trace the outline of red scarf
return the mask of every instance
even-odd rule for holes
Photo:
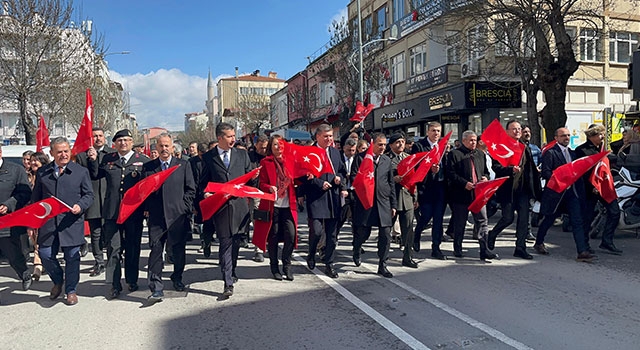
[[[277,175],[276,180],[277,194],[277,198],[283,198],[292,182],[291,176],[287,170],[282,164],[283,160],[282,158],[274,158],[274,163],[276,167],[276,173]]]

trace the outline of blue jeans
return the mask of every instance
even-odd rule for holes
[[[80,246],[66,247],[62,247],[65,262],[66,272],[66,279],[64,275],[65,274],[56,257],[60,247],[58,238],[56,236],[52,246],[40,246],[38,250],[42,261],[42,264],[55,285],[62,285],[63,281],[65,282],[65,293],[67,294],[75,292],[80,278]]]
[[[433,219],[432,228],[432,250],[439,250],[443,235],[443,218],[446,207],[444,187],[439,185],[437,186],[433,186],[433,190],[426,199],[421,200],[419,204],[420,216],[415,228],[414,239],[414,243],[420,243],[422,232],[430,220]]]

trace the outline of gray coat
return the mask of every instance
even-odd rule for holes
[[[398,183],[394,181],[395,185],[395,189],[397,201],[397,211],[406,211],[415,209],[413,204],[416,200],[416,197],[409,192],[405,187]],[[389,152],[388,154],[391,159],[392,168],[394,176],[398,174],[397,169],[400,162],[404,159],[409,156],[406,152],[401,152],[400,154],[396,154],[393,152]]]
[[[8,214],[22,208],[29,202],[31,195],[31,188],[25,170],[22,166],[3,160],[0,170],[0,204],[4,204],[8,209]],[[16,228],[8,228],[0,229],[0,237],[7,237],[11,234],[19,234],[25,231],[23,229]]]
[[[31,200],[35,202],[54,196],[71,207],[78,204],[83,211],[77,215],[68,212],[59,215],[45,223],[38,231],[38,244],[46,247],[52,245],[56,236],[59,236],[60,247],[69,247],[78,246],[85,243],[84,234],[84,223],[83,214],[93,203],[94,195],[88,170],[76,163],[70,162],[66,167],[63,174],[56,178],[54,172],[54,161],[38,170]]]

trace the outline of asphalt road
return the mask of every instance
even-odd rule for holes
[[[418,270],[401,267],[401,253],[394,243],[389,267],[395,278],[387,279],[376,275],[375,232],[365,246],[362,267],[355,268],[350,257],[350,235],[343,229],[336,264],[340,277],[333,281],[322,274],[321,264],[311,273],[304,263],[308,228],[302,222],[294,282],[272,280],[268,262],[252,262],[253,250],[241,249],[235,294],[228,300],[221,299],[223,284],[217,261],[216,246],[210,260],[198,255],[196,242],[188,246],[187,269],[183,278],[189,289],[182,293],[173,291],[168,281],[163,302],[148,307],[146,272],[141,272],[140,291],[123,294],[119,300],[107,301],[104,296],[108,290],[101,277],[88,277],[92,263],[91,253],[83,261],[78,305],[69,308],[61,300],[49,301],[48,294],[52,284],[46,275],[24,293],[7,263],[0,264],[0,349],[82,349],[87,348],[154,349],[508,349],[638,349],[640,316],[639,240],[634,232],[618,232],[615,244],[625,252],[621,257],[598,252],[599,259],[593,263],[578,263],[571,235],[556,227],[546,236],[551,256],[537,256],[528,261],[512,257],[514,238],[509,231],[498,239],[496,250],[502,257],[490,264],[479,262],[477,244],[470,239],[464,241],[465,258],[442,261],[428,259],[430,236],[423,236],[422,251],[416,255],[421,262]],[[143,250],[141,266],[145,266],[149,250]],[[452,245],[443,243],[445,254],[452,254]]]

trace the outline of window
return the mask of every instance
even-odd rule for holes
[[[395,84],[401,82],[405,80],[404,71],[404,53],[402,53],[398,55],[391,58],[392,78],[392,84]]]
[[[447,64],[456,64],[460,63],[460,57],[461,43],[460,36],[461,36],[459,32],[452,31],[448,31],[446,39],[447,47]]]
[[[411,0],[412,8],[414,10],[419,8],[424,5],[427,1],[425,0]]]
[[[594,29],[581,29],[579,38],[580,46],[580,59],[583,61],[597,61],[600,56],[600,52],[598,42],[598,32]]]
[[[412,77],[425,71],[426,69],[426,45],[422,44],[412,48],[409,50],[410,54],[410,76]]]
[[[486,28],[483,26],[477,26],[472,28],[467,31],[468,60],[483,58],[485,54],[486,48]]]
[[[619,32],[610,32],[609,41],[609,62],[626,63],[630,63],[631,61],[632,52],[638,49],[638,40],[639,36],[637,33]]]
[[[496,21],[495,35],[496,39],[495,52],[496,56],[511,56],[519,51],[519,42],[520,28],[513,22],[502,20]]]
[[[387,26],[386,19],[386,6],[384,6],[377,10],[375,15],[376,19],[376,26],[377,30],[376,30],[375,34],[380,34],[381,36],[384,30],[385,30]]]
[[[404,5],[405,0],[393,0],[393,22],[396,22],[400,20],[404,15],[405,14]]]
[[[240,87],[240,94],[243,95],[249,95],[250,93],[250,88],[246,87]]]
[[[373,20],[372,16],[369,16],[364,19],[363,27],[363,31],[364,35],[363,38],[363,42],[368,42],[372,37],[374,33],[373,32]]]
[[[353,32],[352,39],[352,47],[354,51],[358,49],[359,43],[359,34],[357,17],[353,19],[352,24],[352,34]]]

